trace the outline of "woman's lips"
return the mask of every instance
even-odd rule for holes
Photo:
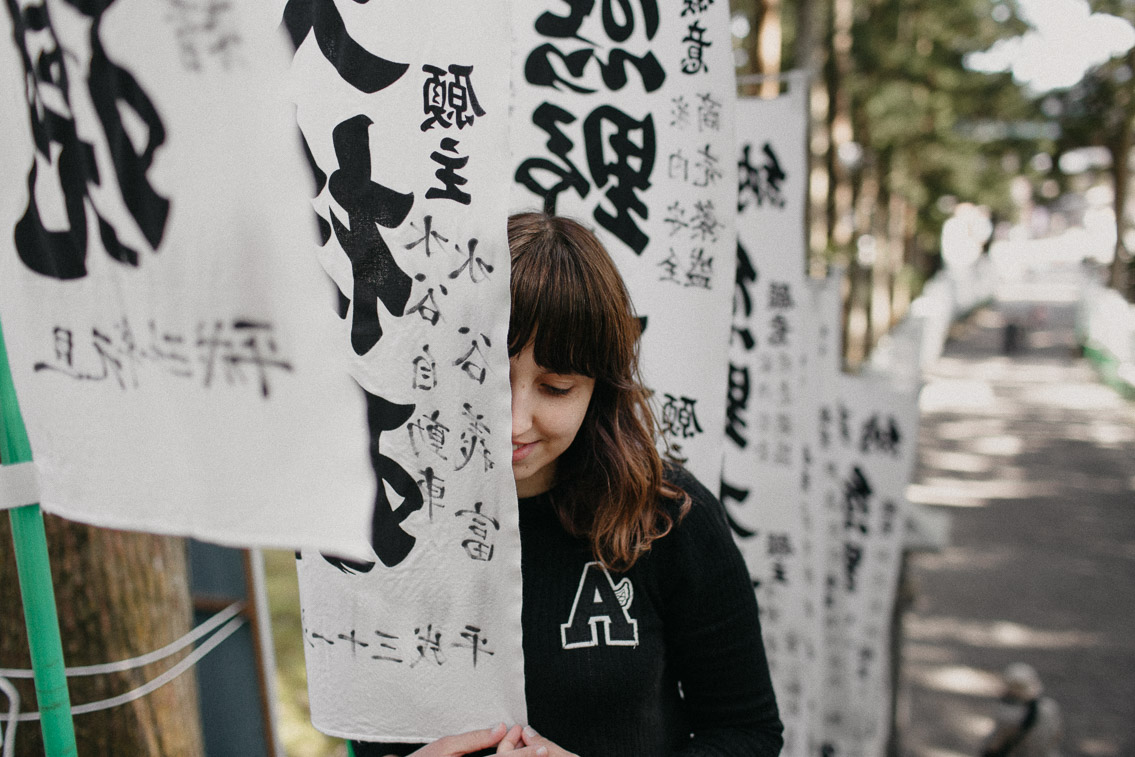
[[[534,448],[536,443],[534,442],[523,444],[513,443],[512,462],[516,463],[522,460],[529,455]]]

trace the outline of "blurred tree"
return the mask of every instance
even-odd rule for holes
[[[69,667],[116,662],[151,652],[183,636],[192,626],[184,540],[169,537],[101,529],[44,515],[65,661]],[[200,726],[195,675],[191,669],[164,686],[135,701],[73,718],[78,751],[83,757],[201,757],[204,749]],[[30,662],[14,556],[11,548],[0,549],[0,667],[30,668]],[[189,652],[185,650],[176,657],[129,671],[68,679],[72,706],[122,695],[169,669]],[[39,722],[26,722],[16,729],[16,755],[44,754]],[[29,679],[16,682],[24,712],[36,710],[34,690]],[[13,544],[7,517],[0,518],[0,544]]]
[[[862,302],[869,315],[865,349],[898,318],[913,292],[905,291],[904,282],[927,278],[939,265],[939,232],[951,209],[949,198],[988,206],[997,218],[1010,218],[1014,208],[1009,192],[1010,180],[1045,143],[1042,130],[1007,128],[1014,123],[1037,125],[1041,118],[1037,107],[1006,74],[986,74],[965,68],[965,55],[988,49],[996,40],[1021,34],[1026,27],[1006,0],[781,0],[783,66],[807,67],[814,75],[812,122],[813,184],[818,193],[810,209],[812,255],[847,264],[852,283],[850,302]],[[734,0],[734,11],[748,15],[754,30],[761,0]],[[760,65],[750,53],[746,71],[760,70]]]
[[[1128,211],[1130,192],[1130,157],[1135,129],[1135,47],[1124,55],[1114,58],[1089,70],[1078,84],[1054,96],[1059,102],[1061,137],[1057,146],[1058,153],[1086,146],[1104,147],[1109,153],[1116,231],[1115,254],[1109,272],[1109,285],[1124,295],[1128,301],[1135,302],[1135,265],[1125,237],[1131,227]],[[1135,0],[1094,0],[1091,4],[1093,11],[1115,15],[1135,24]]]

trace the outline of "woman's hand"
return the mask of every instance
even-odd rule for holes
[[[553,742],[541,736],[530,726],[525,726],[521,732],[521,736],[524,743],[528,748],[535,748],[539,754],[539,750],[544,749],[549,757],[579,757],[579,756],[565,750]],[[514,754],[523,754],[525,750],[520,750]]]
[[[514,753],[523,747],[522,732],[522,727],[519,725],[513,725],[501,740],[497,746],[496,754]]]
[[[548,757],[550,751],[546,748],[534,745],[520,746],[522,739],[519,725],[509,730],[503,722],[490,729],[481,729],[443,737],[413,752],[409,757],[459,757],[497,746],[499,753],[507,752],[516,757]]]

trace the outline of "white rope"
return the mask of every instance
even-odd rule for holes
[[[71,710],[72,716],[99,711],[122,705],[147,695],[173,680],[191,667],[245,623],[243,616],[232,619],[181,661],[162,674],[143,685],[122,695],[100,701],[73,706]],[[35,721],[40,719],[40,712],[33,712],[16,715],[15,721]],[[0,715],[0,722],[12,720],[12,716]],[[122,663],[111,663],[117,665]]]
[[[11,724],[0,732],[2,747],[0,751],[0,757],[14,757],[16,726],[17,728],[16,716],[19,711],[20,701],[19,692],[8,679],[0,676],[0,688],[9,699],[9,714],[7,719]]]
[[[244,609],[244,602],[236,602],[216,614],[182,637],[159,649],[141,656],[117,662],[83,666],[69,667],[64,670],[67,677],[75,677],[107,674],[128,671],[164,659],[177,653],[211,632]],[[0,678],[14,679],[19,678],[34,678],[34,671],[27,669],[0,669]]]

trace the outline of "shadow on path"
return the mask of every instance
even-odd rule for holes
[[[1065,712],[1064,756],[1105,757],[1135,755],[1135,405],[1098,383],[1089,364],[1076,354],[1072,302],[1037,291],[1018,291],[957,327],[944,355],[928,373],[923,395],[918,469],[909,495],[913,501],[949,509],[953,527],[949,545],[943,552],[913,555],[908,568],[915,602],[905,616],[898,718],[900,753],[906,757],[974,757],[991,725],[1000,671],[1014,660],[1031,663]],[[1006,323],[1023,324],[1015,353],[1004,355]]]

